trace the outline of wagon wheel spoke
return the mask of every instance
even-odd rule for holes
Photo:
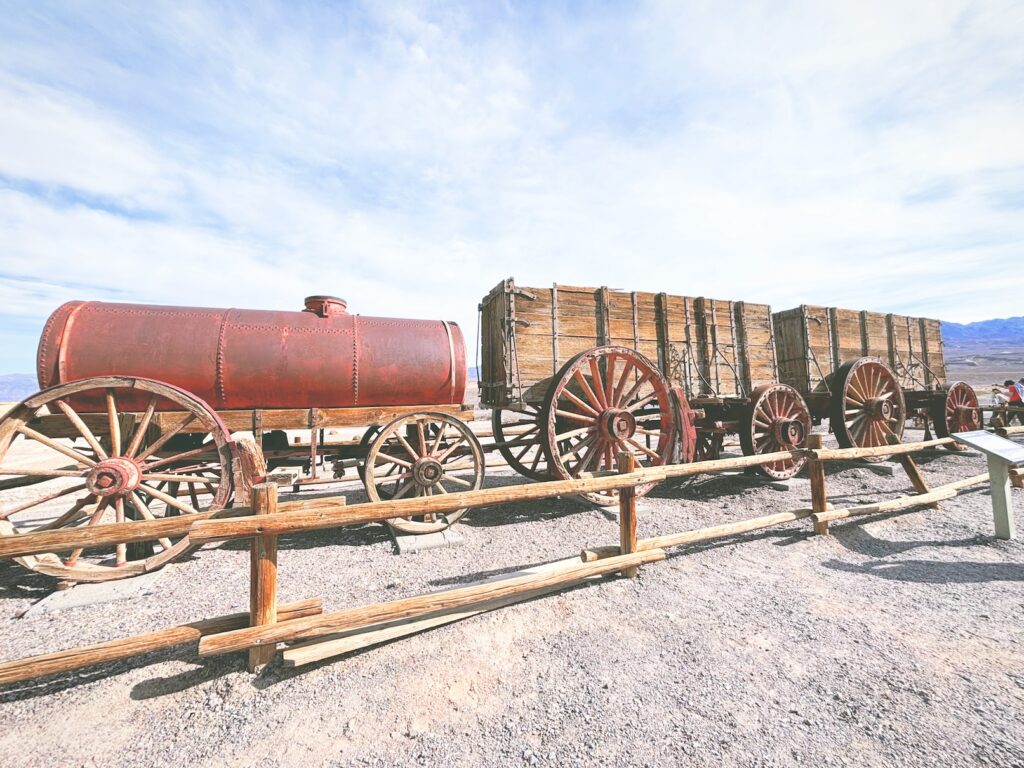
[[[600,371],[597,357],[590,357],[588,363],[591,374],[591,381],[593,388],[602,410],[606,409],[608,405],[605,395],[605,388]]]
[[[175,487],[174,494],[165,493],[143,483],[139,486],[148,494],[154,498],[163,502],[167,505],[187,514],[198,514],[198,510],[185,503],[180,501],[177,497],[177,487]]]
[[[116,543],[115,556],[115,565],[118,567],[123,567],[127,561],[126,557],[127,545],[123,542]],[[115,511],[116,509],[115,520],[118,523],[125,523],[125,512],[124,499],[121,495],[115,498]]]
[[[427,449],[425,432],[423,419],[416,419],[416,426],[418,439],[419,451],[418,457],[421,457],[427,455]],[[444,430],[438,430],[442,432]]]
[[[91,467],[96,466],[97,462],[90,458],[67,446],[63,445],[52,439],[27,426],[19,426],[16,431],[23,435],[27,438],[39,443],[87,467]]]
[[[172,439],[193,423],[197,419],[196,415],[190,413],[179,423],[155,441],[140,454],[133,458],[137,461],[142,461],[158,451]]]
[[[461,446],[463,442],[467,439],[466,435],[460,434],[458,438],[440,454],[436,456],[436,460],[443,463],[457,448]]]
[[[117,456],[121,455],[121,435],[120,422],[118,416],[117,406],[115,394],[113,388],[107,388],[105,392],[105,397],[108,420],[108,426],[111,444],[111,455]]]
[[[109,501],[109,497],[100,497],[95,509],[86,524],[87,527],[94,526],[100,521]],[[70,566],[75,566],[85,548],[75,548],[65,561],[65,565]]]
[[[456,484],[463,487],[471,488],[473,484],[463,479],[458,477],[451,474],[446,473],[441,479],[441,481],[447,480]]]
[[[148,462],[143,465],[144,470],[149,471],[169,465],[178,463],[188,459],[203,455],[207,453],[209,449],[204,446],[167,457]]]
[[[612,407],[614,404],[613,398],[614,390],[615,365],[617,360],[617,356],[614,352],[608,355],[603,378],[604,396],[604,401],[607,407]]]
[[[75,427],[90,446],[98,458],[103,459],[108,458],[108,455],[92,431],[76,411],[63,399],[58,399],[54,401],[57,406]]]
[[[581,415],[587,416],[595,418],[599,416],[599,411],[594,409],[591,405],[578,397],[569,390],[568,389],[563,392],[565,397],[577,407],[581,410]]]
[[[57,518],[40,526],[35,530],[52,530],[72,525],[78,521],[82,516],[86,507],[95,502],[95,497],[88,495],[77,500],[72,507]]]
[[[140,448],[150,424],[156,408],[158,398],[154,395],[150,397],[145,411],[140,421],[136,427],[131,441],[125,453],[127,458],[133,458]]]
[[[0,514],[0,520],[6,519],[13,515],[35,506],[55,500],[64,496],[80,492],[86,488],[86,484],[80,484],[49,492],[45,495],[36,498],[32,498],[16,506],[3,510]]]
[[[595,413],[599,413],[602,408],[600,401],[586,378],[581,371],[576,371],[573,377],[589,403],[588,407]]]

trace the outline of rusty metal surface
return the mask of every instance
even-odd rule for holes
[[[154,378],[190,391],[218,409],[431,405],[462,403],[467,375],[465,344],[460,328],[453,322],[373,317],[349,314],[341,300],[321,296],[309,298],[306,311],[281,311],[203,308],[73,301],[58,308],[46,322],[37,353],[37,373],[41,388],[93,376],[118,374]]]

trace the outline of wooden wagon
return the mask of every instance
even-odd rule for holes
[[[816,422],[828,417],[832,431],[842,447],[873,447],[886,445],[891,436],[901,438],[907,418],[923,417],[940,437],[981,427],[977,396],[966,382],[947,382],[939,320],[811,305],[805,305],[773,314],[777,344],[780,379],[802,393]]]
[[[770,308],[765,305],[665,294],[558,285],[547,288],[520,287],[510,277],[494,288],[481,302],[481,402],[491,408],[495,438],[508,463],[528,478],[574,477],[589,471],[612,469],[616,452],[631,451],[643,466],[717,456],[725,433],[738,431],[746,454],[766,453],[804,444],[812,419],[798,392],[778,382]],[[788,477],[798,472],[803,463],[796,459],[764,467],[763,472],[773,477]],[[516,424],[519,433],[506,439],[502,431]],[[609,495],[594,495],[592,500],[607,504]]]

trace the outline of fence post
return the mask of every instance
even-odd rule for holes
[[[637,551],[637,512],[635,487],[631,487],[619,489],[619,508],[620,554],[630,554]],[[636,470],[636,459],[633,453],[623,451],[617,454],[617,464],[619,473],[629,473]],[[635,578],[638,573],[638,567],[634,566],[621,569],[622,576],[629,578]]]
[[[911,482],[912,485],[918,494],[925,494],[929,492],[930,488],[921,473],[919,468],[913,459],[910,454],[900,454],[898,457],[900,463]],[[900,439],[894,434],[891,433],[886,436],[887,443],[891,445],[896,445],[900,444]],[[932,503],[925,506],[932,509],[938,509],[938,503]]]
[[[277,622],[277,535],[264,535],[253,537],[251,545],[250,626],[273,624]],[[252,507],[254,516],[277,513],[278,487],[273,483],[262,483],[252,487]],[[248,667],[250,672],[255,672],[271,661],[276,651],[276,644],[271,643],[264,646],[256,646],[250,649]]]
[[[815,454],[808,460],[808,470],[811,488],[812,511],[817,512],[825,512],[828,507],[825,481],[824,464]],[[815,451],[823,447],[823,435],[811,433],[807,439],[807,448]],[[829,535],[829,523],[825,522],[814,522],[814,533],[818,535]]]

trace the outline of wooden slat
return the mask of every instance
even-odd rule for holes
[[[159,650],[194,642],[207,635],[227,632],[245,627],[249,620],[249,612],[242,612],[195,622],[157,631],[66,650],[0,663],[0,685],[22,682],[49,675],[64,673],[96,665],[139,656]],[[277,606],[278,621],[285,622],[322,613],[322,604],[320,597]]]
[[[536,573],[489,583],[426,594],[388,602],[351,608],[337,612],[264,627],[251,627],[202,638],[199,648],[199,656],[210,656],[244,649],[248,647],[320,636],[385,622],[473,605],[553,586],[570,586],[593,576],[609,574],[630,566],[662,560],[666,556],[663,550],[648,550],[591,563],[581,563],[566,566],[564,570]]]

